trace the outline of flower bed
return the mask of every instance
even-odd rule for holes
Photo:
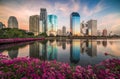
[[[38,59],[26,57],[10,59],[7,56],[0,54],[0,79],[119,79],[120,77],[120,60],[118,59],[109,59],[102,62],[101,63],[94,66],[91,66],[89,65],[85,67],[77,66],[71,67],[69,64],[57,62],[55,61],[42,61]]]
[[[4,44],[7,43],[5,44],[12,43],[25,42],[29,41],[42,40],[45,38],[12,38],[10,39],[0,39],[0,44]]]

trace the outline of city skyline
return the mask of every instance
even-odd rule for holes
[[[70,28],[70,14],[73,12],[78,12],[80,14],[81,18],[81,23],[84,19],[85,22],[91,19],[96,19],[98,22],[98,30],[101,30],[107,28],[108,31],[115,31],[116,33],[120,33],[119,28],[120,30],[120,13],[119,15],[120,9],[119,10],[120,1],[118,0],[94,0],[96,1],[91,0],[87,1],[88,0],[34,0],[36,1],[32,0],[0,0],[0,21],[4,23],[7,27],[8,25],[7,23],[9,16],[15,16],[17,18],[19,25],[20,29],[24,29],[28,30],[29,26],[29,16],[34,15],[39,15],[40,13],[40,8],[46,8],[47,10],[48,15],[53,14],[57,15],[58,19],[58,29],[62,29],[62,26],[66,26],[68,32]]]

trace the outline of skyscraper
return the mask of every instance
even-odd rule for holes
[[[80,36],[80,17],[79,13],[75,12],[73,12],[70,16],[70,31],[72,34],[72,36]]]
[[[102,34],[103,36],[107,36],[107,29],[104,29]]]
[[[47,32],[47,12],[46,8],[41,8],[40,11],[41,11],[40,14],[40,22],[39,20],[40,27],[39,25],[40,29],[39,27],[40,32]]]
[[[32,15],[34,16],[30,16],[29,21],[29,28],[30,32],[32,32],[36,35],[40,34],[39,33],[39,15]]]
[[[57,31],[57,35],[60,36],[62,36],[62,32],[59,28]]]
[[[56,36],[58,24],[58,20],[56,15],[48,15],[48,31],[47,32],[48,36],[52,36],[50,35]]]
[[[8,28],[18,28],[18,22],[15,16],[10,16],[8,20]]]
[[[97,20],[90,20],[86,23],[88,23],[88,35],[93,36],[97,36]]]
[[[88,32],[88,27],[86,23],[84,23],[84,20],[81,24],[81,35],[85,36],[89,34],[87,34]]]
[[[63,26],[62,31],[62,35],[65,36],[66,36],[66,28],[67,27]]]

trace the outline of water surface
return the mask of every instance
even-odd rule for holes
[[[102,61],[109,58],[114,58],[110,56],[105,56],[104,53],[108,53],[112,55],[116,56],[120,58],[120,40],[116,39],[117,40],[105,40],[107,39],[101,40],[95,40],[77,39],[72,39],[74,40],[66,39],[61,39],[59,40],[46,40],[41,42],[41,41],[30,42],[24,43],[10,44],[4,45],[0,45],[0,52],[5,55],[7,55],[11,58],[22,57],[30,56],[28,57],[38,58],[42,60],[47,60],[51,61],[52,60],[56,60],[60,62],[63,62],[68,63],[72,65],[80,65],[85,66],[90,64],[91,65],[97,64]]]

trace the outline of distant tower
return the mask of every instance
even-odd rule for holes
[[[88,35],[88,27],[86,23],[84,23],[84,20],[81,24],[81,35],[85,36]]]
[[[103,36],[107,36],[107,29],[104,29],[102,34]]]
[[[36,35],[40,34],[39,33],[39,15],[32,15],[34,16],[30,16],[29,21],[29,28],[30,32],[32,32]]]
[[[47,32],[47,12],[46,8],[41,8],[40,11],[40,23],[39,21],[40,25],[39,27],[41,28],[39,28],[40,32]]]
[[[0,23],[0,29],[5,28],[5,23],[4,25],[1,21]]]
[[[88,35],[93,36],[97,36],[97,20],[90,20],[86,23],[88,23]]]
[[[8,28],[18,28],[18,22],[15,16],[10,16],[8,20]]]
[[[59,28],[57,31],[57,35],[60,36],[62,36],[62,32]]]
[[[58,23],[58,19],[56,15],[48,15],[48,20],[47,18],[48,22],[48,26],[47,24],[48,28],[47,30],[48,36],[52,35],[56,36],[57,32]]]
[[[62,31],[62,35],[65,36],[66,36],[66,28],[67,27],[63,26]]]
[[[73,12],[72,14],[71,12],[70,19],[70,31],[72,34],[72,36],[80,36],[80,17],[79,13],[75,12]]]
[[[101,34],[100,30],[97,30],[97,36],[101,36]]]

